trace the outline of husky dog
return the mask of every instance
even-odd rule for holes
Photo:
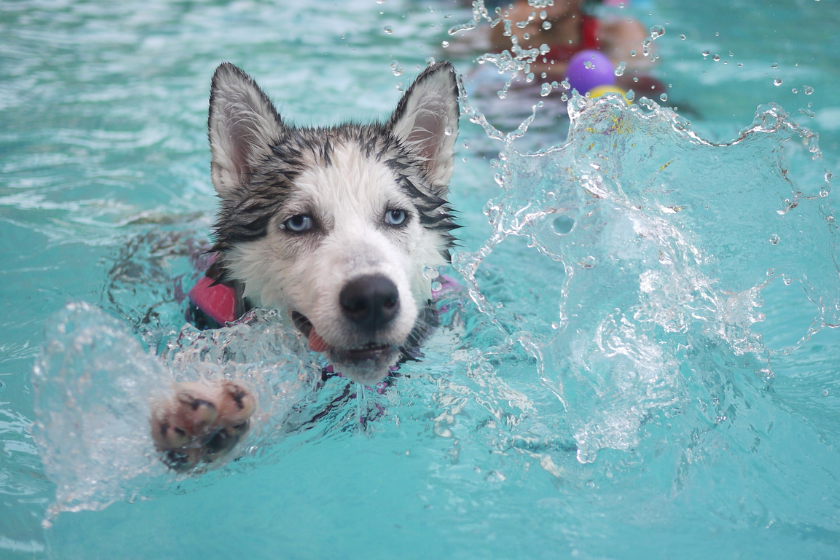
[[[296,327],[308,338],[311,350],[325,353],[335,369],[358,383],[370,385],[383,379],[409,347],[416,346],[428,327],[432,286],[423,269],[448,263],[455,225],[446,198],[454,164],[454,150],[459,118],[458,91],[454,69],[445,61],[426,68],[411,85],[386,123],[341,125],[325,128],[296,127],[284,122],[266,95],[249,76],[231,63],[220,64],[212,80],[209,117],[212,180],[222,205],[215,226],[214,281],[233,283],[244,300],[253,305],[273,307],[288,312]],[[184,457],[189,464],[229,448],[246,428],[255,401],[245,388],[229,381],[216,386],[177,385],[173,401],[156,406],[152,420],[153,437],[159,448]]]

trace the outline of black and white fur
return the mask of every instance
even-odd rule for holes
[[[328,348],[328,355],[335,368],[359,383],[372,384],[384,378],[415,330],[431,298],[430,283],[423,269],[448,263],[454,225],[446,197],[454,163],[454,150],[459,118],[458,91],[455,73],[449,63],[439,63],[425,69],[407,90],[387,123],[341,125],[327,128],[300,128],[285,122],[256,83],[236,66],[226,63],[218,67],[212,81],[209,121],[212,181],[222,202],[215,228],[220,280],[242,283],[245,297],[254,305],[287,310],[307,336],[313,327]]]
[[[296,127],[285,122],[256,83],[237,67],[226,62],[218,67],[212,81],[208,124],[212,158],[210,175],[222,205],[215,226],[215,280],[232,283],[250,304],[284,310],[307,337],[313,350],[326,352],[336,370],[362,384],[373,384],[385,378],[393,365],[416,344],[428,328],[432,284],[424,271],[449,261],[455,225],[446,198],[452,173],[459,116],[458,89],[454,71],[449,63],[436,63],[423,71],[403,96],[388,122],[316,128]],[[174,469],[188,469],[227,453],[247,431],[256,406],[253,394],[237,381],[216,383],[183,383],[175,386],[171,400],[155,404],[150,420],[152,436],[166,463]]]

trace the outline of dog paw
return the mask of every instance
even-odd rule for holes
[[[156,447],[162,454],[162,459],[167,466],[179,471],[189,470],[202,462],[209,462],[226,455],[249,429],[251,416],[255,409],[255,400],[250,391],[237,382],[226,380],[218,383],[198,383],[192,382],[176,384],[173,388],[174,393],[171,399],[155,404],[150,421],[152,437]]]

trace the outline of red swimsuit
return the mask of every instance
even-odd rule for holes
[[[549,62],[566,62],[575,54],[583,50],[593,49],[600,50],[599,31],[599,22],[597,18],[583,13],[580,18],[579,33],[580,31],[580,42],[576,45],[568,45],[556,44],[551,46],[549,51],[544,56]]]

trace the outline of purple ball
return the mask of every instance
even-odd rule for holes
[[[602,85],[613,85],[616,79],[612,63],[607,56],[596,50],[584,50],[577,53],[570,58],[566,74],[571,87],[583,95],[594,87]]]

